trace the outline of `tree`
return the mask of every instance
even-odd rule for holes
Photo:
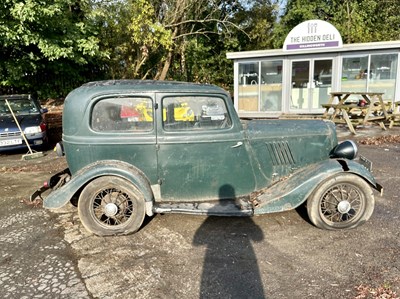
[[[355,1],[345,0],[336,4],[336,13],[332,15],[331,21],[337,28],[341,32],[346,43],[397,40],[400,36],[399,32],[400,24],[400,11],[399,2],[395,0],[362,0]]]
[[[172,42],[170,35],[170,31],[166,29],[157,21],[156,12],[153,5],[149,2],[144,0],[123,0],[121,1],[99,1],[95,2],[96,17],[95,21],[98,27],[100,34],[100,49],[108,53],[110,59],[104,62],[108,67],[110,78],[144,78],[148,77],[148,70],[154,68],[149,60],[160,56],[159,52],[164,49],[168,49]],[[144,67],[146,63],[149,68],[145,71]]]
[[[127,78],[150,78],[164,80],[168,75],[170,69],[176,59],[181,59],[180,70],[185,73],[187,53],[187,49],[205,40],[217,40],[220,35],[238,28],[235,24],[231,22],[229,12],[236,8],[228,2],[220,2],[216,3],[205,0],[194,1],[190,0],[178,0],[174,1],[156,0],[152,1],[138,0],[113,1],[112,3],[100,2],[98,8],[101,13],[102,32],[101,32],[103,48],[111,53],[112,63],[112,75]],[[197,43],[192,42],[197,39]]]
[[[43,95],[61,95],[85,81],[105,78],[173,79],[204,82],[221,83],[232,81],[232,63],[226,59],[226,52],[271,47],[271,38],[276,14],[273,2],[260,0],[122,0],[8,0],[0,4],[0,38],[2,59],[0,63],[0,83],[3,88],[12,88],[19,91],[39,90]]]
[[[273,45],[273,32],[275,28],[279,7],[277,2],[269,1],[257,0],[252,2],[251,8],[246,11],[245,15],[245,19],[248,20],[249,24],[246,29],[249,36],[248,42],[246,44],[246,50],[272,49]]]
[[[400,37],[398,29],[400,28],[400,8],[397,0],[311,0],[307,1],[299,0],[289,0],[286,6],[282,17],[274,33],[274,48],[281,48],[285,38],[292,28],[304,21],[311,19],[318,19],[328,21],[338,29],[342,36],[344,43],[354,43],[392,40],[396,40]]]
[[[172,64],[173,59],[177,60],[174,73],[179,73],[180,77],[190,81],[193,80],[200,82],[214,82],[211,78],[213,74],[218,74],[212,69],[210,69],[211,63],[216,57],[220,62],[221,54],[220,52],[223,47],[223,40],[231,34],[240,30],[240,27],[233,22],[233,16],[241,7],[234,1],[220,1],[212,2],[204,0],[197,1],[187,0],[173,2],[174,5],[167,10],[163,21],[164,27],[171,29],[172,35],[173,45],[162,59],[163,63],[159,68],[156,78],[165,79]]]
[[[39,93],[58,95],[64,92],[65,78],[71,78],[79,79],[79,75],[86,76],[90,68],[85,69],[91,62],[94,57],[103,55],[99,52],[98,41],[88,17],[90,9],[89,0],[45,0],[41,1],[29,0],[22,1],[14,0],[8,0],[0,3],[0,49],[2,58],[0,62],[0,85],[4,91],[10,87],[22,91],[39,91]],[[64,78],[57,83],[56,78]]]
[[[98,2],[99,17],[98,21],[101,26],[101,47],[110,52],[111,61],[109,63],[112,77],[133,78],[149,78],[163,80],[167,78],[189,81],[210,82],[232,81],[232,63],[226,59],[226,51],[249,50],[258,47],[269,47],[271,43],[271,33],[275,18],[274,10],[276,6],[269,1],[251,1],[221,0],[217,1],[201,0],[154,0],[150,1],[136,0],[123,0],[110,2]]]

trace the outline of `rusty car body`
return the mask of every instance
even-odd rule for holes
[[[58,147],[60,154],[65,154],[69,168],[51,178],[48,186],[53,190],[44,200],[44,208],[60,208],[74,198],[78,198],[78,212],[83,225],[91,232],[98,235],[113,235],[133,233],[140,228],[146,215],[151,216],[156,213],[180,213],[210,215],[247,216],[271,213],[293,209],[305,203],[311,222],[320,228],[329,229],[353,228],[368,220],[374,210],[374,199],[373,190],[382,191],[382,187],[377,183],[368,168],[370,163],[365,158],[357,160],[357,145],[350,140],[338,144],[335,126],[332,122],[321,120],[242,120],[238,117],[229,94],[222,89],[213,85],[172,82],[117,80],[87,83],[71,92],[65,100],[63,115],[63,141]],[[126,107],[137,107],[142,105],[151,117],[126,117]],[[181,106],[190,112],[190,117],[175,117]],[[40,195],[46,188],[41,188],[33,197]]]

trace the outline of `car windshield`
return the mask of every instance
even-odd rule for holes
[[[35,114],[39,112],[39,110],[34,101],[28,98],[24,99],[8,99],[8,101],[14,114]],[[6,101],[2,99],[1,101],[0,99],[0,115],[11,115],[10,109],[8,107]]]

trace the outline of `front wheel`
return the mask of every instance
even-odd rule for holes
[[[78,206],[78,211],[80,219],[85,228],[92,233],[100,236],[117,235],[126,235],[137,231],[142,224],[145,216],[145,204],[143,194],[133,184],[126,180],[118,177],[110,176],[104,176],[93,180],[86,186],[79,197]]]
[[[374,209],[374,199],[373,192],[368,183],[358,176],[354,174],[346,173],[340,173],[322,182],[313,192],[307,201],[307,212],[312,223],[319,228],[332,230],[335,229],[344,229],[355,228],[369,219]]]

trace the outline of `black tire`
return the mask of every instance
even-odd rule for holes
[[[80,219],[84,227],[92,233],[100,236],[123,235],[134,233],[139,229],[143,222],[145,215],[145,203],[143,195],[133,184],[126,180],[115,176],[104,176],[93,180],[84,188],[79,198],[78,205],[78,211]]]
[[[340,173],[322,182],[313,192],[307,201],[307,210],[309,218],[314,225],[322,229],[326,229],[330,230],[355,228],[368,220],[372,215],[374,208],[374,198],[372,189],[365,180],[355,174],[345,173]]]

